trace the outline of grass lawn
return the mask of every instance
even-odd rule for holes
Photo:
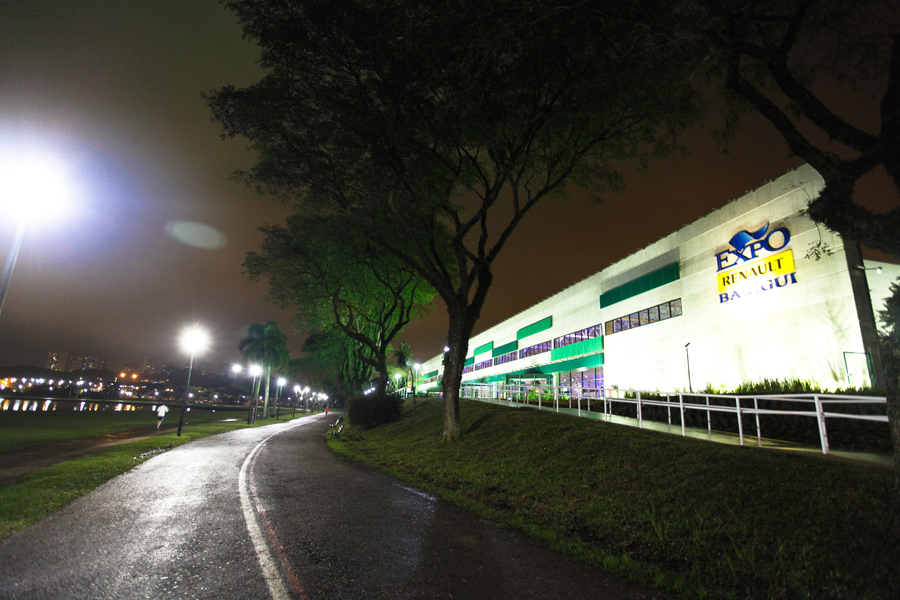
[[[0,411],[0,453],[36,443],[57,442],[114,433],[138,427],[156,424],[156,413],[150,410],[140,411],[115,411],[111,410],[97,411],[56,410],[48,412],[33,411]],[[235,418],[247,420],[247,411],[218,411],[194,409],[186,414],[185,422],[191,424]],[[165,420],[167,424],[178,423],[180,408],[170,407],[170,411]]]
[[[768,450],[727,446],[549,413],[462,401],[463,443],[441,444],[442,412],[440,400],[419,401],[415,406],[407,405],[402,421],[363,432],[350,426],[332,446],[335,450],[374,465],[478,513],[524,531],[544,543],[594,565],[683,598],[785,599],[790,598],[900,598],[900,507],[892,492],[893,472],[883,468]]]
[[[44,517],[116,476],[128,471],[153,456],[182,444],[204,437],[243,428],[272,424],[277,421],[273,418],[264,420],[259,418],[254,425],[248,426],[245,420],[236,422],[198,424],[184,429],[180,438],[174,432],[122,445],[82,458],[66,462],[41,470],[11,484],[0,487],[0,541]],[[282,415],[281,421],[290,420],[290,415]],[[297,413],[298,419],[304,415]]]

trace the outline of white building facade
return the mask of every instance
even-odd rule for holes
[[[673,391],[706,388],[731,389],[742,383],[768,380],[799,379],[814,382],[825,389],[880,384],[882,369],[877,347],[876,316],[900,272],[899,266],[862,260],[858,247],[812,222],[803,211],[824,185],[816,170],[804,165],[470,339],[463,382],[508,383],[531,380],[561,386]],[[439,390],[443,358],[437,355],[419,369],[419,390]]]

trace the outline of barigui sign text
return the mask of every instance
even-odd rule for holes
[[[792,250],[786,248],[790,241],[790,231],[785,227],[770,229],[767,222],[762,228],[752,233],[743,230],[734,235],[729,242],[732,248],[716,254],[717,268],[717,285],[720,303],[730,302],[755,294],[785,287],[797,283]]]

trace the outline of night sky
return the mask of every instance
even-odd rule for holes
[[[260,77],[255,47],[243,40],[235,18],[214,0],[5,0],[0,3],[0,151],[23,144],[47,149],[66,163],[74,197],[67,211],[42,215],[28,228],[0,321],[0,365],[29,364],[42,366],[48,351],[57,350],[109,360],[115,370],[152,356],[156,362],[188,362],[177,346],[178,331],[195,320],[210,330],[215,342],[202,358],[214,364],[239,359],[237,344],[253,321],[277,321],[287,333],[293,353],[299,352],[304,336],[291,330],[289,313],[265,304],[266,284],[249,282],[240,267],[246,253],[261,242],[258,226],[283,220],[289,208],[227,179],[230,173],[253,163],[243,140],[222,141],[199,94],[227,84],[248,85]],[[760,118],[748,118],[726,156],[711,140],[711,131],[720,124],[714,106],[705,126],[684,136],[691,156],[654,162],[647,173],[626,165],[628,190],[597,206],[578,199],[544,203],[524,220],[494,266],[495,281],[475,333],[482,331],[799,165],[771,126]],[[444,345],[447,315],[439,300],[426,320],[412,325],[401,335],[421,362],[437,354]],[[866,94],[834,94],[827,99],[855,124],[876,130],[878,103]],[[867,203],[880,211],[898,201],[885,179],[876,175],[861,186]],[[0,214],[0,259],[5,259],[15,228],[15,220]],[[213,230],[198,238],[185,223],[200,223]]]

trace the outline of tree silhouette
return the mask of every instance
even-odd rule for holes
[[[270,383],[273,372],[287,367],[290,362],[290,355],[286,345],[286,337],[275,322],[271,322],[264,324],[258,322],[249,326],[248,335],[239,342],[239,348],[245,362],[252,363],[258,363],[263,369],[263,377],[265,384],[263,418],[268,418],[268,405],[270,389]],[[257,399],[257,391],[254,392],[253,404]]]

